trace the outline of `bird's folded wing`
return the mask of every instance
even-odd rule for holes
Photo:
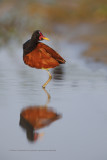
[[[53,68],[59,65],[58,61],[53,58],[44,48],[39,48],[41,47],[37,48],[30,53],[23,57],[25,58],[23,58],[25,63],[26,64],[32,67],[40,69],[46,69]]]
[[[49,53],[51,57],[52,57],[61,64],[66,62],[57,52],[50,47],[46,45],[43,43],[39,43],[42,49],[43,47],[46,51],[47,52]]]

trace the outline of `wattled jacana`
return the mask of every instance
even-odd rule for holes
[[[31,39],[30,39],[23,44],[23,59],[25,64],[30,66],[31,67],[39,69],[43,69],[47,70],[49,75],[49,79],[46,82],[42,87],[45,88],[45,87],[49,82],[52,78],[52,77],[49,71],[50,68],[54,68],[55,67],[60,65],[58,64],[62,64],[65,63],[65,60],[55,51],[50,47],[43,43],[39,42],[40,41],[45,39],[46,40],[50,40],[44,36],[43,35],[40,30],[37,30],[32,34]]]

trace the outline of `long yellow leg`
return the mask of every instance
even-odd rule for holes
[[[48,83],[49,83],[52,78],[52,76],[49,71],[48,69],[47,71],[49,75],[49,78],[42,87],[45,88]]]

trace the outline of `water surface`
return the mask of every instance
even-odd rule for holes
[[[18,160],[19,158],[24,160],[31,159],[50,159],[55,160],[59,159],[78,160],[102,160],[100,159],[107,160],[107,150],[106,152],[107,144],[107,97],[106,99],[107,91],[107,75],[106,70],[107,68],[102,65],[99,67],[94,67],[93,63],[87,64],[85,60],[81,56],[82,52],[89,46],[86,44],[79,44],[81,43],[70,44],[64,41],[61,43],[59,42],[57,46],[53,44],[50,44],[59,51],[66,60],[66,64],[60,66],[56,68],[51,70],[53,78],[46,88],[46,89],[50,96],[50,102],[46,105],[48,99],[47,95],[41,87],[48,77],[48,75],[46,71],[39,70],[31,68],[23,64],[21,46],[20,46],[14,42],[14,45],[17,50],[13,48],[13,42],[6,48],[1,48],[0,53],[0,132],[0,159],[8,159],[13,159]],[[26,131],[20,124],[20,116],[21,112],[29,107],[42,107],[47,107],[47,111],[50,108],[55,114],[60,115],[60,118],[45,126],[37,129],[31,133],[36,133],[43,136],[36,139],[36,141],[28,139]]]

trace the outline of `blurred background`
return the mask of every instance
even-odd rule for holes
[[[21,159],[25,160],[30,159],[49,159],[53,160],[57,159],[80,160],[107,160],[107,4],[106,0],[46,0],[0,0],[0,132],[0,160],[14,159],[16,160]],[[33,31],[39,29],[44,35],[51,40],[42,42],[50,46],[54,49],[66,60],[66,64],[62,65],[51,70],[53,78],[46,88],[45,92],[41,87],[48,78],[48,74],[44,71],[30,68],[23,63],[23,51],[22,47],[23,43],[31,37]]]
[[[11,39],[18,40],[23,40],[24,37],[29,34],[31,35],[34,30],[39,29],[43,32],[45,32],[49,34],[54,34],[58,36],[68,36],[69,34],[69,40],[70,42],[75,41],[86,42],[90,43],[90,47],[84,52],[84,56],[91,57],[96,61],[100,61],[106,63],[107,63],[106,55],[107,39],[107,7],[106,0],[97,0],[93,1],[89,0],[71,0],[73,1],[68,0],[64,1],[65,0],[30,0],[22,1],[8,0],[10,1],[5,0],[1,0],[0,3],[0,38],[0,45],[5,45],[5,43],[8,43]]]

